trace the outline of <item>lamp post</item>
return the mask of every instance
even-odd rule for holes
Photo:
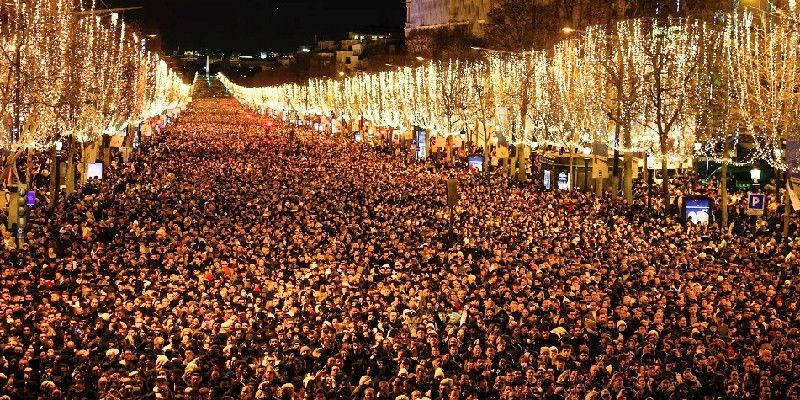
[[[755,167],[754,168],[750,170],[750,176],[753,181],[753,186],[758,186],[758,182],[761,178],[761,170]]]
[[[781,185],[779,182],[778,172],[774,170],[776,173],[773,180],[775,187],[775,200],[779,205],[781,200],[780,195],[781,191],[780,190]],[[774,151],[775,159],[781,161],[779,160],[783,160],[783,149],[777,148]]]
[[[539,166],[542,164],[536,160],[540,158],[538,154],[539,143],[535,139],[530,142],[531,156],[531,169],[532,179],[535,185],[538,179],[540,185],[542,182],[538,176],[540,170]]]
[[[695,155],[695,159],[697,158],[697,154],[699,153],[702,148],[702,143],[698,142],[695,142],[693,146],[694,148]],[[706,159],[707,163],[706,171],[706,175],[708,175],[708,159]],[[699,172],[699,168],[696,168],[698,171]],[[696,163],[695,166],[697,165]],[[698,174],[699,177],[699,173]]]

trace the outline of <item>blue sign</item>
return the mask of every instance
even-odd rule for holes
[[[765,194],[748,194],[748,204],[747,215],[763,215],[765,208]]]
[[[28,191],[26,197],[26,205],[30,206],[34,206],[35,204],[36,199],[35,195],[35,191]]]
[[[477,171],[482,171],[483,165],[483,156],[479,155],[473,155],[468,157],[468,162],[469,166]]]
[[[684,218],[696,224],[708,224],[710,217],[711,200],[706,197],[690,197],[685,200]]]

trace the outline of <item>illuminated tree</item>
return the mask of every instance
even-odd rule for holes
[[[785,161],[775,150],[781,148],[783,140],[800,137],[797,122],[800,117],[800,97],[797,92],[800,87],[800,20],[800,10],[795,6],[766,13],[743,12],[731,15],[725,31],[725,49],[734,96],[738,102],[736,106],[747,134],[753,138],[754,146],[752,156],[767,161],[778,169],[787,169]],[[788,226],[788,213],[784,225],[784,235]]]
[[[483,170],[487,171],[489,154],[488,150],[489,134],[489,126],[495,119],[495,108],[492,82],[489,65],[483,61],[473,63],[469,66],[470,70],[468,74],[469,79],[471,112],[474,119],[477,120],[476,129],[479,128],[482,134],[483,156]]]
[[[637,19],[618,22],[611,31],[604,26],[588,27],[584,40],[585,46],[585,56],[589,64],[587,65],[594,74],[596,92],[603,95],[589,97],[597,117],[605,119],[605,125],[614,127],[614,135],[604,142],[617,151],[622,151],[624,158],[623,169],[624,173],[623,186],[624,197],[630,206],[633,202],[633,152],[632,133],[634,124],[643,115],[646,104],[646,98],[643,93],[642,24]],[[618,162],[615,156],[614,164]]]
[[[436,103],[432,105],[434,121],[431,127],[441,134],[446,137],[457,134],[464,129],[466,123],[464,109],[467,101],[466,92],[468,85],[467,81],[464,76],[463,64],[455,60],[450,60],[452,61],[436,63],[436,80],[435,93]]]
[[[649,106],[643,124],[642,142],[661,158],[663,200],[665,213],[669,212],[670,199],[668,167],[670,159],[682,161],[692,141],[686,135],[687,125],[693,123],[691,103],[697,81],[697,70],[700,59],[699,55],[701,47],[698,41],[700,36],[695,34],[699,23],[672,23],[656,20],[653,24],[642,42],[643,63],[645,68],[643,87]]]
[[[607,124],[594,106],[597,95],[602,92],[602,86],[598,87],[598,82],[595,78],[594,68],[585,55],[585,43],[577,40],[568,40],[560,43],[554,48],[552,57],[547,65],[546,74],[539,75],[537,87],[542,88],[537,94],[537,126],[541,136],[549,144],[568,149],[570,156],[570,170],[572,168],[577,149],[592,146],[596,143],[606,143]]]
[[[81,0],[8,0],[0,3],[0,120],[0,146],[6,153],[4,173],[17,169],[17,158],[24,150],[29,153],[26,177],[30,177],[32,151],[52,150],[55,157],[55,143],[65,136],[83,142],[91,141],[104,134],[116,132],[133,120],[142,120],[188,100],[190,88],[156,56],[139,49],[139,41],[116,14],[98,11],[84,5]],[[54,157],[53,171],[59,171]],[[52,186],[58,177],[54,172]]]
[[[525,180],[525,145],[535,140],[533,127],[530,123],[537,117],[537,85],[542,79],[536,79],[546,73],[547,61],[546,53],[537,51],[528,51],[520,53],[500,52],[491,52],[489,58],[490,73],[497,119],[496,126],[502,129],[506,134],[510,134],[511,144],[516,146],[520,180]]]
[[[722,203],[721,207],[722,215],[721,222],[723,226],[728,226],[728,202],[729,198],[727,189],[728,169],[731,159],[731,151],[736,145],[742,132],[740,114],[737,107],[738,103],[734,78],[730,73],[731,69],[730,59],[726,55],[723,29],[710,28],[705,30],[703,43],[705,50],[700,54],[698,83],[697,87],[698,93],[694,105],[697,120],[695,134],[695,155],[717,160],[722,163],[720,186]]]

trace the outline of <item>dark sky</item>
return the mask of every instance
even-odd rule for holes
[[[295,50],[300,45],[305,43],[312,44],[316,34],[319,38],[341,39],[350,31],[390,31],[401,34],[405,19],[405,0],[102,0],[109,7],[132,6],[144,6],[143,10],[125,12],[125,20],[138,20],[150,29],[154,28],[162,34],[167,48],[172,49],[179,45],[184,51],[189,49],[251,52]]]

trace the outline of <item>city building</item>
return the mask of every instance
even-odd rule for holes
[[[391,34],[377,33],[349,32],[347,39],[339,40],[326,40],[318,41],[314,50],[305,51],[301,49],[300,53],[311,52],[310,69],[310,74],[329,74],[343,72],[347,73],[359,69],[362,59],[366,56],[380,54],[392,54],[397,50],[398,44]]]
[[[354,32],[349,32],[348,37],[349,40],[356,40],[362,42],[372,42],[386,40],[391,40],[391,34],[374,34]]]
[[[488,0],[406,0],[407,14],[405,31],[406,37],[418,31],[423,30],[443,28],[452,28],[458,26],[466,26],[475,36],[481,36],[492,1]]]

